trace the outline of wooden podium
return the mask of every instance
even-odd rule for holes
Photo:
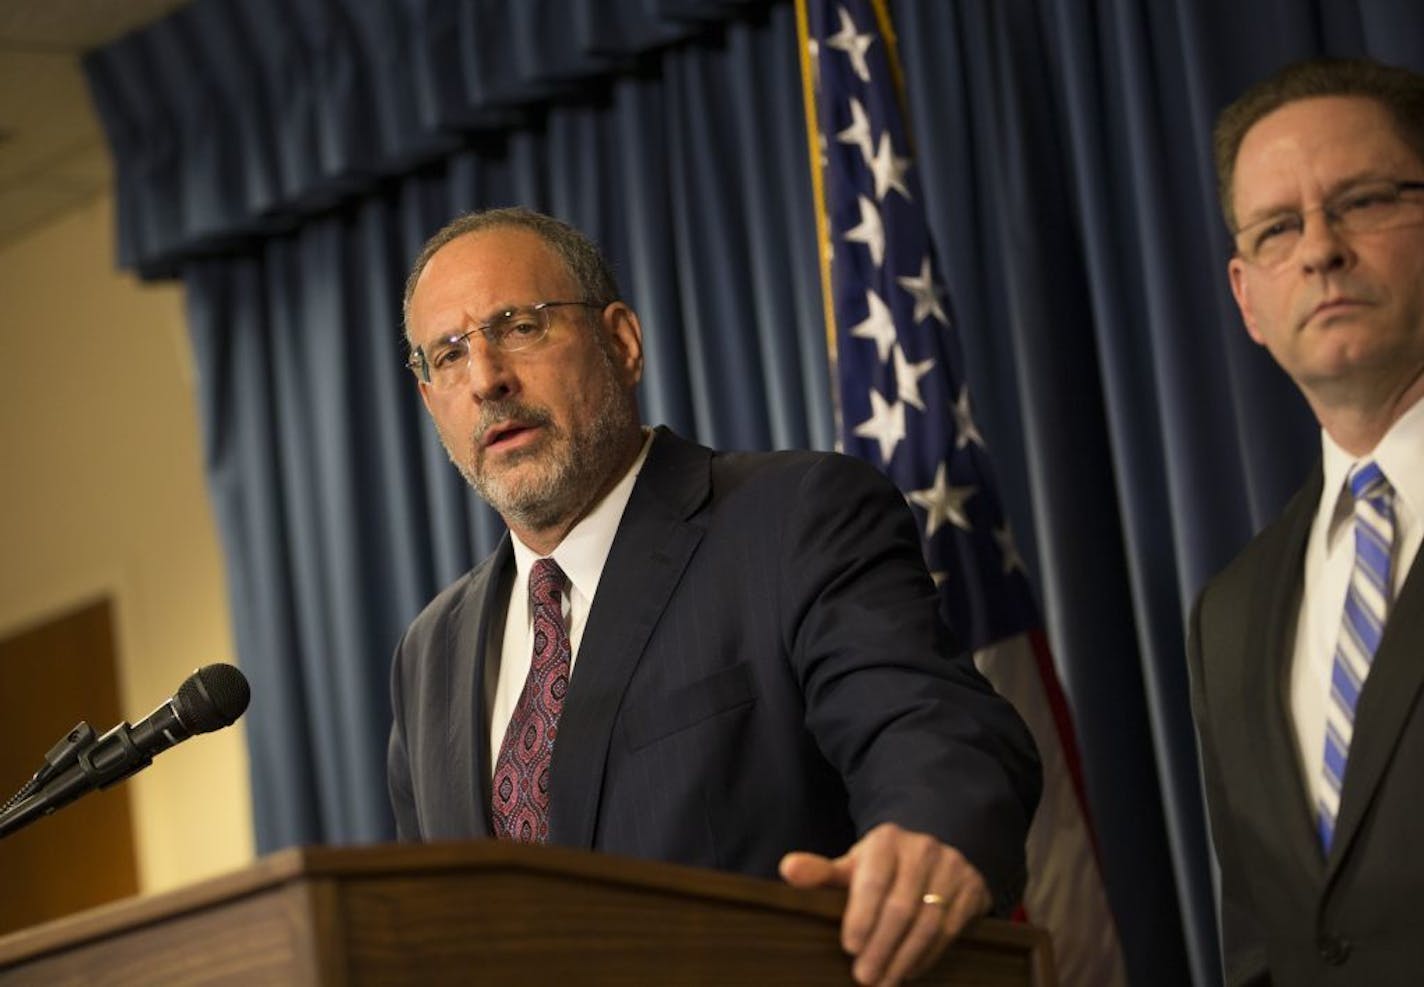
[[[123,901],[0,938],[0,985],[341,985],[538,984],[577,985],[850,984],[849,962],[837,944],[843,893],[829,890],[804,892],[776,883],[711,871],[555,848],[486,841],[453,844],[291,849],[264,858],[245,870],[157,896]],[[976,923],[920,984],[1052,986],[1054,979],[1049,936],[1040,929],[988,919]]]

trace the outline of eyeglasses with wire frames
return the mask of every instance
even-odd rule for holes
[[[532,347],[548,335],[552,319],[551,309],[570,306],[600,309],[605,307],[597,302],[579,301],[548,301],[504,310],[491,317],[490,321],[464,332],[441,337],[428,344],[413,348],[405,364],[421,381],[440,389],[456,388],[468,381],[472,354],[472,337],[482,335],[490,348],[503,352],[515,352]]]
[[[1327,202],[1309,209],[1285,211],[1264,217],[1237,230],[1234,237],[1237,254],[1248,262],[1266,269],[1280,268],[1290,261],[1304,235],[1306,215],[1318,211],[1337,232],[1354,234],[1379,232],[1424,221],[1424,200],[1407,199],[1406,195],[1424,190],[1424,181],[1378,181],[1352,186],[1335,195]]]

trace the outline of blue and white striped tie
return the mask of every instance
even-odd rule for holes
[[[1357,702],[1382,634],[1391,599],[1391,557],[1394,538],[1393,489],[1373,460],[1355,468],[1348,479],[1354,499],[1355,560],[1345,600],[1343,621],[1334,657],[1330,691],[1326,706],[1326,734],[1323,767],[1324,784],[1318,806],[1318,826],[1323,849],[1328,853],[1331,846],[1352,735]]]

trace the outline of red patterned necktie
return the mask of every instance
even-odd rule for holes
[[[546,842],[548,838],[549,772],[559,718],[567,691],[571,649],[563,618],[562,593],[568,579],[553,559],[538,559],[533,566],[529,581],[530,604],[533,620],[534,642],[531,666],[502,742],[492,779],[491,813],[495,835],[524,842]]]

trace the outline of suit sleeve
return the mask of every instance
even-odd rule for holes
[[[807,724],[823,754],[842,774],[858,834],[886,821],[933,835],[962,852],[987,880],[998,912],[1006,911],[1020,898],[1025,881],[1025,838],[1041,789],[1040,767],[1033,741],[1019,717],[976,670],[969,654],[958,652],[939,614],[937,593],[924,564],[916,523],[900,492],[871,467],[845,456],[818,459],[801,477],[795,503],[781,536],[782,611],[786,618],[787,647],[805,698]]]
[[[1266,963],[1264,940],[1243,886],[1244,872],[1233,834],[1228,803],[1222,780],[1221,761],[1214,738],[1203,654],[1202,620],[1210,585],[1198,598],[1191,614],[1187,645],[1192,708],[1196,724],[1205,795],[1220,877],[1219,910],[1225,980],[1227,987],[1269,987],[1271,982]]]

